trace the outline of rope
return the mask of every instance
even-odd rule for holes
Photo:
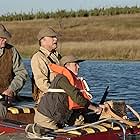
[[[135,111],[131,106],[127,105],[126,106],[138,119],[140,122],[140,114],[139,116],[138,112]]]
[[[6,133],[4,132],[6,131],[4,131],[0,133],[0,136]]]
[[[101,120],[90,124],[86,124],[78,127],[66,129],[67,130],[64,129],[60,129],[54,131],[56,132],[66,132],[80,129],[94,125],[96,125],[109,120],[113,118],[108,118]]]

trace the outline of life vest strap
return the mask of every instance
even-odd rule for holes
[[[84,92],[89,98],[90,100],[93,99],[92,93],[91,95],[87,90],[80,90],[80,92]]]
[[[65,93],[65,90],[61,89],[53,89],[49,88],[47,92],[60,92]]]

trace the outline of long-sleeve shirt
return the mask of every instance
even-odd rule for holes
[[[33,55],[32,59],[31,60],[31,66],[35,82],[35,83],[40,90],[45,93],[48,89],[50,85],[50,82],[54,79],[54,75],[52,71],[49,70],[48,65],[49,63],[53,63],[48,59],[48,55],[56,64],[59,64],[58,55],[59,55],[58,52],[50,53],[52,52],[50,52],[46,49],[42,47],[40,47],[39,51]]]
[[[58,89],[63,89],[66,93],[67,95],[71,97],[72,100],[78,104],[83,107],[88,107],[90,103],[90,101],[88,99],[84,98],[82,94],[79,89],[78,89],[71,85],[68,79],[63,75],[58,75],[57,78],[58,76],[59,80],[56,85]]]
[[[22,88],[24,86],[25,82],[27,79],[28,74],[25,68],[21,58],[17,50],[15,49],[17,48],[12,47],[13,55],[12,59],[13,65],[13,70],[14,76],[15,74],[13,81],[12,79],[10,86],[9,84],[9,88],[13,90],[15,92],[13,93],[18,93]],[[4,52],[4,48],[0,48],[0,56],[2,56]]]
[[[78,89],[71,85],[69,81],[64,75],[58,74],[52,82],[50,88],[55,89],[62,89],[66,92],[65,93],[61,92],[49,92],[43,95],[43,96],[40,101],[38,105],[38,111],[44,115],[55,120],[57,122],[63,122],[67,121],[68,117],[71,113],[71,112],[68,108],[68,96],[70,96],[74,102],[75,102],[81,106],[85,108],[88,108],[90,104],[90,101],[84,98],[79,89]]]

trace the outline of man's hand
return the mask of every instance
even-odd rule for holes
[[[14,93],[12,89],[9,88],[2,93],[4,95],[6,95],[12,97],[13,97],[14,94],[12,93]]]
[[[88,108],[89,109],[91,110],[98,115],[101,114],[104,107],[104,105],[101,105],[97,106],[97,107],[91,104],[90,104]]]
[[[98,115],[102,113],[103,108],[99,106],[100,107],[95,107],[97,108],[93,111]]]

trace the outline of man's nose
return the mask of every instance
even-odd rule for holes
[[[52,38],[56,41],[58,40],[57,37]]]

